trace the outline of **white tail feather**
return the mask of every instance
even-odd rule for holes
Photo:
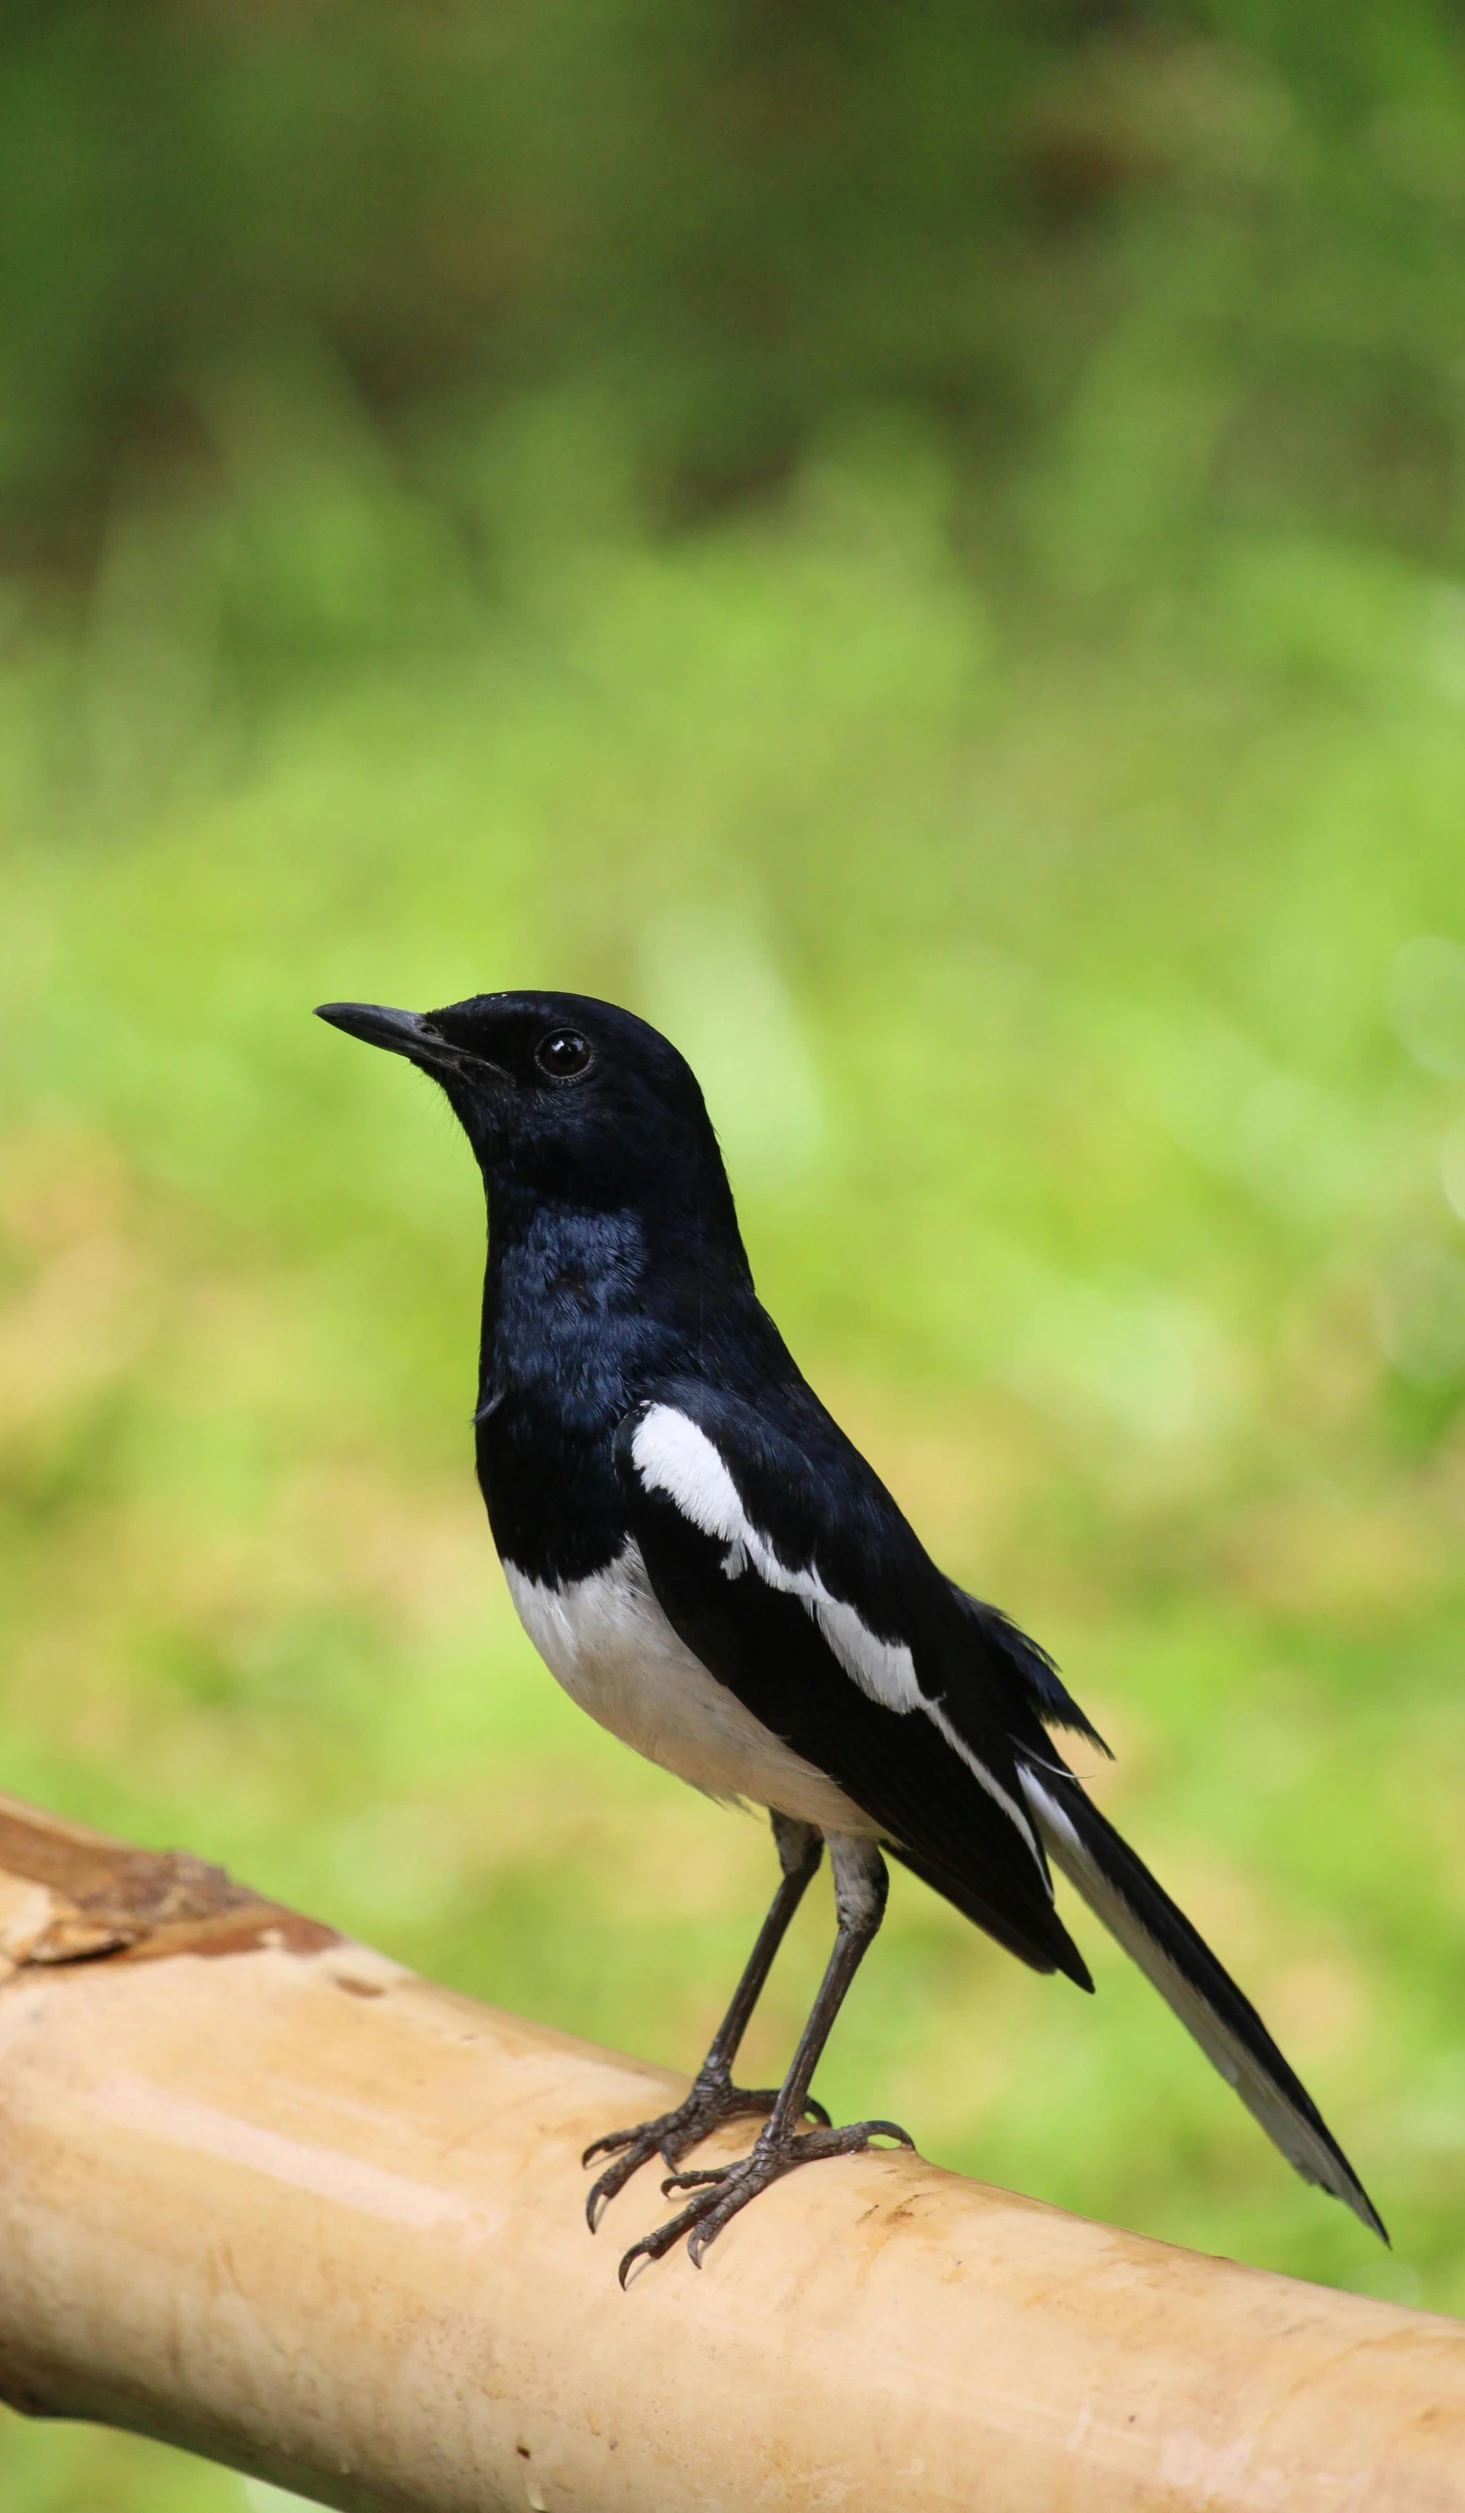
[[[1303,2178],[1343,2200],[1375,2233],[1385,2232],[1364,2191],[1332,2143],[1299,2108],[1262,2059],[1217,2011],[1124,1895],[1056,1792],[1031,1767],[1020,1765],[1021,1785],[1052,1860],[1159,1992],[1225,2080],[1232,2086],[1272,2141]]]

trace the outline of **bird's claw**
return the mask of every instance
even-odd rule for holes
[[[619,2281],[623,2289],[638,2260],[658,2261],[686,2234],[692,2265],[700,2267],[706,2251],[731,2219],[772,2183],[803,2164],[833,2156],[864,2152],[875,2137],[890,2138],[909,2150],[915,2146],[907,2131],[891,2121],[876,2119],[835,2128],[828,2123],[775,2142],[764,2131],[748,2156],[722,2168],[672,2173],[661,2185],[665,2197],[677,2190],[690,2190],[694,2195],[674,2217],[632,2246],[619,2262]]]
[[[632,2128],[608,2133],[589,2144],[581,2159],[585,2169],[600,2155],[615,2158],[599,2177],[587,2197],[586,2216],[590,2231],[596,2232],[607,2207],[642,2166],[658,2155],[674,2173],[683,2156],[727,2121],[739,2117],[768,2117],[778,2098],[778,2088],[742,2089],[721,2075],[698,2079],[681,2105],[669,2113]],[[827,2129],[830,2116],[812,2096],[805,2104],[805,2112]]]
[[[735,2101],[720,2114],[715,2126],[734,2117],[767,2117],[772,2111],[777,2100],[778,2089],[732,2090]],[[683,2156],[711,2132],[707,2129],[686,2125],[661,2140],[659,2150],[662,2159],[673,2172],[677,2169]],[[805,2115],[826,2128],[830,2125],[829,2114],[817,2099],[809,2097],[804,2106]]]

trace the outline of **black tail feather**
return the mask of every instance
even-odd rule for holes
[[[1070,1773],[1020,1762],[1023,1791],[1051,1859],[1145,1973],[1282,2153],[1303,2178],[1344,2201],[1372,2231],[1388,2242],[1384,2226],[1342,2150],[1258,2015],[1183,1914]]]

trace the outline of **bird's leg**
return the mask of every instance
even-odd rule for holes
[[[694,2266],[730,2219],[776,2179],[806,2162],[863,2151],[878,2134],[910,2148],[914,2143],[902,2128],[886,2120],[869,2120],[834,2129],[827,2121],[807,2131],[799,2126],[808,2110],[811,2078],[857,1967],[881,1925],[888,1891],[887,1869],[878,1848],[865,1837],[830,1835],[839,1932],[822,1983],[784,2083],[749,2156],[719,2169],[670,2175],[662,2190],[691,2189],[695,2195],[675,2217],[628,2250],[619,2267],[622,2286],[637,2259],[660,2259],[685,2233]]]
[[[734,1996],[687,2097],[676,2109],[631,2129],[611,2133],[593,2142],[581,2160],[587,2166],[601,2154],[616,2158],[589,2192],[586,2213],[592,2231],[596,2230],[606,2208],[640,2166],[659,2153],[673,2170],[687,2152],[729,2118],[770,2115],[782,2097],[782,2089],[745,2090],[733,2085],[731,2070],[748,2024],[784,1936],[821,1859],[824,1840],[815,1828],[774,1812],[771,1822],[782,1869],[782,1879]],[[828,2125],[822,2107],[806,2102],[803,2108]]]

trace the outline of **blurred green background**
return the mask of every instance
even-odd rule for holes
[[[633,1003],[692,1055],[725,1139],[761,1287],[804,1364],[951,1568],[1039,1633],[1120,1755],[1103,1798],[1261,2003],[1391,2223],[1394,2254],[1290,2175],[1149,1990],[1079,1919],[1100,1999],[1029,1977],[906,1877],[820,2079],[832,2107],[904,2116],[931,2157],[1163,2237],[1441,2310],[1465,2311],[1465,1690],[1465,28],[1429,0],[1112,5],[805,0],[48,5],[0,17],[0,808],[4,808],[0,1776],[8,1788],[154,1843],[183,1843],[481,1996],[681,2066],[699,2055],[771,1885],[764,1834],[638,1764],[561,1700],[512,1620],[470,1474],[481,1206],[467,1151],[429,1086],[309,1019],[333,995],[430,1005],[496,985],[561,984]],[[265,2492],[149,2445],[5,2420],[0,2447],[6,2513],[242,2513]],[[823,1892],[775,1978],[749,2064],[778,2068],[823,1958]],[[654,2219],[650,2184],[619,2202],[607,2242]]]

